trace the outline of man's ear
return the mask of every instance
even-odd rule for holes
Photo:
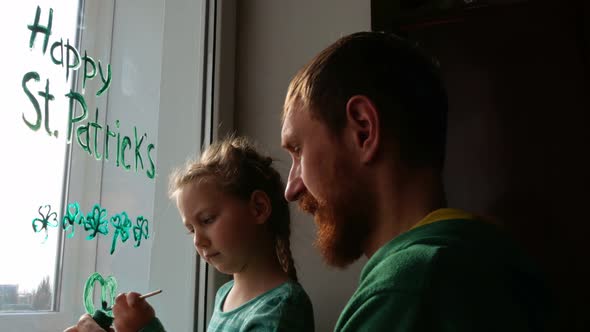
[[[272,208],[270,200],[268,196],[265,192],[260,190],[256,190],[251,194],[250,203],[250,208],[251,212],[255,219],[256,224],[262,224],[266,223],[272,212]]]
[[[374,159],[377,153],[380,141],[380,130],[379,115],[376,106],[369,98],[363,95],[355,95],[348,100],[346,107],[347,120],[349,128],[352,130],[355,148],[357,148],[361,154],[361,160],[364,164]]]

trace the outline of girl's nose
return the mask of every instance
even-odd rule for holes
[[[210,245],[210,241],[209,240],[204,233],[205,232],[196,231],[194,234],[194,242],[195,248],[206,248]]]

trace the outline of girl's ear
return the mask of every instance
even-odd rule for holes
[[[266,223],[272,212],[272,208],[270,200],[268,196],[265,192],[260,190],[257,190],[252,193],[250,201],[250,208],[255,219],[256,224],[262,224]]]

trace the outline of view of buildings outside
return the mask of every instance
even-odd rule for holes
[[[40,283],[35,289],[19,291],[19,284],[0,284],[0,311],[21,311],[34,310],[36,311],[51,310],[52,306],[53,292],[50,282],[49,276],[45,276]]]

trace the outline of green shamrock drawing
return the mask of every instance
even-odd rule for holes
[[[122,212],[121,214],[114,215],[110,220],[111,224],[114,228],[113,240],[110,251],[111,256],[114,253],[117,240],[120,234],[122,243],[126,242],[130,235],[129,232],[131,228],[132,223],[128,216],[126,212]]]
[[[142,237],[148,240],[149,236],[148,219],[146,219],[142,216],[138,216],[136,220],[136,225],[133,226],[133,229],[134,239],[136,242],[135,247],[139,247],[141,243]]]
[[[93,232],[86,237],[87,240],[92,240],[99,233],[106,235],[108,234],[108,220],[106,219],[107,215],[106,209],[102,208],[97,204],[95,204],[91,213],[89,213],[83,222],[85,231],[91,231]]]
[[[54,227],[58,226],[57,216],[57,212],[51,212],[51,205],[39,206],[38,212],[42,218],[33,218],[32,224],[33,230],[37,233],[44,229],[45,235],[43,242],[47,241],[48,235],[48,226]],[[48,210],[45,214],[41,211],[44,208]]]
[[[80,207],[78,203],[79,202],[69,203],[66,211],[66,215],[64,215],[62,222],[62,226],[66,234],[69,228],[72,231],[66,236],[69,238],[73,238],[75,231],[74,225],[76,224],[81,225],[85,218],[80,212]]]

